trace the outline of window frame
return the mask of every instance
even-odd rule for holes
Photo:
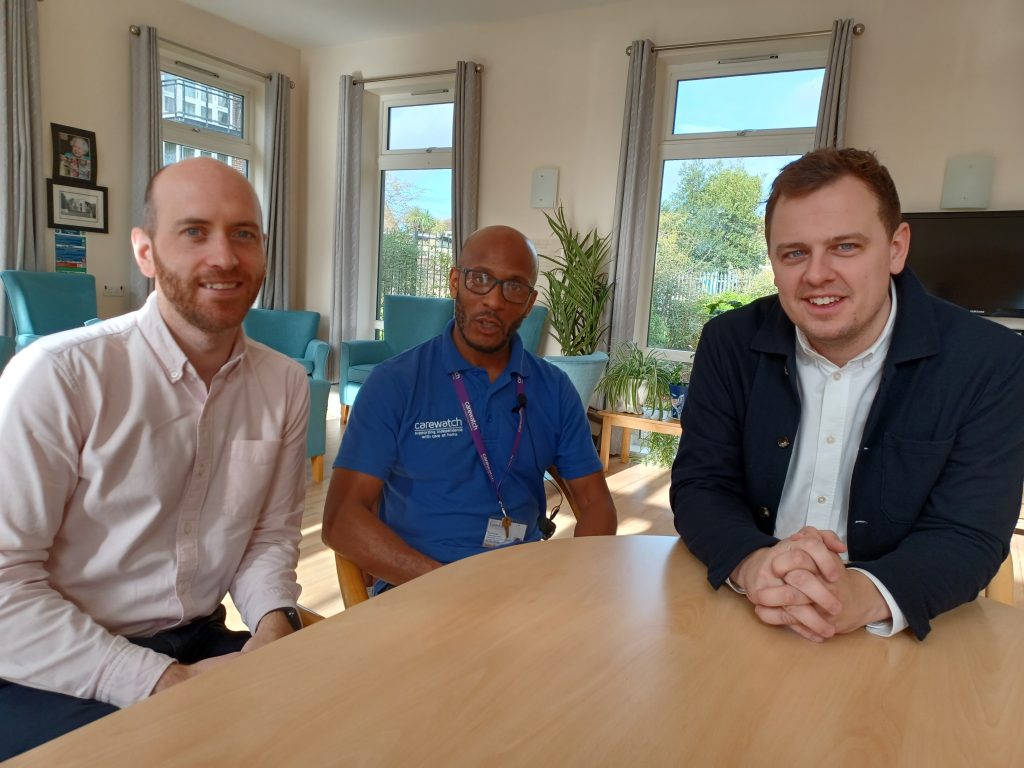
[[[676,95],[679,81],[684,80],[822,68],[826,67],[829,42],[828,35],[788,40],[703,47],[672,53],[662,52],[657,63],[655,108],[648,197],[655,204],[649,205],[644,226],[644,256],[641,266],[633,339],[641,348],[647,350],[661,204],[661,196],[665,164],[674,160],[800,155],[813,148],[816,126],[796,128],[765,129],[679,134],[673,133]],[[691,362],[694,353],[675,349],[655,348],[669,360]],[[719,62],[730,59],[747,59],[742,61]]]
[[[453,170],[453,147],[430,147],[407,149],[388,149],[388,142],[390,127],[390,109],[396,107],[415,106],[448,103],[454,103],[454,75],[441,80],[428,83],[419,82],[414,85],[395,86],[378,90],[379,103],[377,112],[378,128],[375,186],[375,236],[371,251],[373,299],[368,309],[374,335],[383,330],[383,321],[377,318],[377,299],[380,286],[381,247],[383,239],[384,180],[386,172],[412,170]],[[454,144],[454,124],[451,143]]]
[[[234,137],[219,131],[161,118],[160,125],[161,157],[164,142],[190,146],[206,151],[229,155],[246,160],[248,165],[248,178],[257,190],[262,189],[264,152],[262,132],[255,127],[263,125],[265,117],[265,80],[255,75],[232,68],[194,52],[184,50],[170,43],[160,42],[159,65],[160,70],[219,90],[230,91],[243,97],[242,137]],[[163,109],[161,90],[161,114]]]

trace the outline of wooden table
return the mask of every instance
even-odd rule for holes
[[[982,598],[939,618],[926,642],[904,634],[887,640],[859,631],[816,646],[786,630],[759,624],[743,596],[708,588],[703,568],[674,537],[628,536],[555,540],[491,552],[446,567],[17,758],[9,765],[192,766],[847,766],[1007,766],[1024,764],[1024,742],[1018,731],[1024,715],[1024,612]]]
[[[681,435],[682,431],[681,423],[678,419],[662,420],[616,411],[598,410],[597,414],[602,420],[600,457],[605,471],[609,469],[611,438],[611,431],[613,427],[622,427],[622,434],[620,448],[620,459],[622,463],[629,463],[630,434],[633,429],[669,434]]]

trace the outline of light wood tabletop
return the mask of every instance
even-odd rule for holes
[[[9,765],[175,766],[761,766],[1007,766],[1024,764],[1024,741],[1017,731],[1024,719],[1024,612],[982,598],[939,618],[924,643],[904,634],[887,640],[859,631],[816,646],[785,630],[759,624],[744,597],[707,586],[704,569],[675,537],[625,536],[556,540],[500,550],[452,564],[15,759]]]

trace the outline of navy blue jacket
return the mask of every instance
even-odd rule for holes
[[[1024,475],[1024,340],[1009,330],[928,295],[909,270],[896,277],[897,317],[879,388],[870,409],[852,477],[847,542],[851,564],[874,574],[890,591],[918,639],[926,637],[933,617],[972,599],[987,585],[1008,553],[1010,537],[1019,513]],[[708,580],[717,590],[740,561],[757,548],[774,545],[775,520],[800,419],[800,405],[795,378],[795,330],[774,295],[711,320],[703,332],[682,417],[685,429],[673,469],[670,499],[677,529],[691,551],[708,566]]]

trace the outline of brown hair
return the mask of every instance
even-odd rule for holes
[[[900,202],[897,191],[888,170],[880,164],[873,152],[851,148],[839,149],[826,148],[811,151],[785,166],[774,181],[767,201],[765,215],[765,229],[766,241],[770,234],[771,219],[775,207],[781,197],[798,198],[808,195],[846,176],[851,176],[863,182],[875,197],[878,203],[878,215],[890,238],[902,221]]]

